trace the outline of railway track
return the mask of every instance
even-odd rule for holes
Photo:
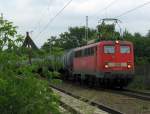
[[[58,85],[56,83],[55,87],[54,85],[49,85],[53,88],[64,93],[69,95],[86,103],[91,105],[92,106],[97,107],[102,110],[111,114],[125,114],[123,113],[130,114],[139,114],[139,112],[142,114],[150,114],[150,108],[147,108],[150,106],[149,97],[149,93],[145,93],[131,90],[126,89],[122,91],[116,90],[111,90],[99,88],[95,88],[91,89],[86,86],[80,86],[77,84],[70,84],[65,83]],[[73,109],[69,106],[70,107],[66,106],[68,110],[74,113],[72,114],[81,114],[79,113],[74,111],[77,111]],[[105,100],[102,99],[106,97],[100,94],[103,93],[108,94],[106,95],[109,96],[105,98],[109,101]],[[96,91],[94,92],[88,92],[86,96],[86,90],[91,91]],[[90,97],[93,93],[94,97],[94,99]],[[120,98],[110,97],[112,96],[117,96]],[[109,102],[110,100],[114,100],[112,101],[110,102],[114,102],[113,104]],[[100,95],[100,97],[97,97],[97,95]],[[76,90],[75,88],[77,88],[77,92]],[[115,101],[115,98],[116,99],[118,100]],[[82,90],[83,92],[80,91]],[[90,100],[93,99],[92,101]],[[85,94],[84,92],[85,90]],[[88,95],[89,94],[91,95]],[[104,104],[106,105],[103,105]],[[140,108],[142,109],[139,109]]]
[[[148,93],[140,92],[126,89],[122,91],[115,91],[115,93],[121,94],[127,96],[139,99],[147,101],[150,101],[150,94]]]
[[[124,89],[130,92],[137,93],[138,94],[150,96],[150,92],[143,92],[134,90],[126,89]]]
[[[100,89],[102,88],[98,89],[99,90],[104,90],[106,92],[117,94],[118,94],[130,97],[142,100],[149,101],[150,101],[150,93],[146,93],[132,90],[127,89],[121,90],[116,90],[104,89]]]
[[[87,86],[82,86],[78,84],[73,84],[70,82],[66,82],[59,84],[55,84],[53,85],[59,89],[61,88],[64,92],[65,91],[69,92],[69,94],[74,94],[72,95],[78,98],[78,96],[80,100],[81,99],[86,102],[90,102],[90,104],[92,104],[92,102],[94,105],[96,101],[96,104],[106,104],[103,106],[109,107],[107,108],[111,107],[111,109],[114,109],[120,112],[127,114],[139,114],[140,111],[140,114],[150,114],[150,104],[149,100],[146,100],[147,98],[144,100],[140,97],[137,98],[137,96],[142,95],[143,95],[142,98],[145,94],[146,97],[150,95],[148,93],[144,94],[143,92],[139,92],[128,90],[122,90],[122,91],[117,89],[113,90],[101,88],[93,87],[95,88],[90,88]],[[128,94],[127,96],[127,91],[130,91],[132,95],[134,92],[135,95],[136,93],[136,97]],[[125,94],[123,93],[121,92],[125,92]],[[88,99],[90,99],[90,101],[89,100]],[[102,107],[101,109],[103,109]],[[92,98],[92,101],[91,100]]]
[[[60,91],[53,88],[52,89],[54,92],[55,93],[60,96],[60,103],[62,107],[64,107],[65,110],[68,110],[66,111],[70,113],[62,113],[65,114],[108,114],[108,113],[96,107],[89,105],[89,104],[82,101],[71,96],[66,94],[66,93]]]
[[[105,89],[101,89],[100,87],[100,90],[104,90],[106,92],[110,92],[111,93],[123,95],[134,98],[147,101],[150,101],[150,93],[139,92],[137,91],[127,89],[121,90],[115,90]]]
[[[101,88],[97,87],[92,88],[98,90],[112,93],[117,94],[123,95],[134,98],[141,99],[141,100],[150,101],[150,93],[146,92],[148,93],[144,92],[146,93],[142,92],[141,92],[133,90],[126,89],[120,90],[121,89],[117,90],[119,89],[112,90],[110,89],[106,89],[99,87]]]
[[[64,90],[59,88],[52,85],[50,85],[50,87],[55,89],[68,95],[80,100],[91,105],[92,106],[99,108],[99,109],[104,111],[110,114],[123,114],[123,113],[115,109],[109,108],[111,107],[98,103],[100,102],[91,101],[90,99],[84,98],[80,96],[75,95],[70,92],[68,92]]]

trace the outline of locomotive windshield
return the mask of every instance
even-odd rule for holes
[[[114,54],[115,52],[115,47],[113,46],[104,46],[104,53],[107,54]]]
[[[130,53],[130,47],[128,46],[120,46],[120,52],[123,54]]]

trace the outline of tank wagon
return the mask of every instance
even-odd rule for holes
[[[124,87],[128,85],[129,83],[133,78],[134,74],[134,56],[133,45],[131,42],[125,41],[120,41],[116,40],[118,41],[103,41],[96,43],[77,48],[71,50],[64,54],[63,58],[63,62],[64,66],[63,68],[65,72],[64,78],[76,81],[79,81],[80,83],[84,82],[90,84],[95,85],[95,84],[108,86],[113,87]]]

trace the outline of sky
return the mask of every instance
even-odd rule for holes
[[[72,0],[72,2],[64,9],[62,13],[55,18],[52,22],[48,24],[48,23],[66,4],[70,1],[68,0],[0,0],[0,13],[3,13],[5,19],[7,19],[15,23],[13,24],[17,26],[18,26],[18,32],[21,34],[25,35],[28,30],[33,40],[37,45],[38,47],[42,46],[45,41],[52,36],[57,36],[61,33],[67,31],[69,27],[80,26],[84,26],[85,24],[85,17],[88,16],[89,18],[89,27],[94,28],[96,28],[96,24],[97,25],[99,20],[103,18],[112,18],[117,16],[137,6],[146,2],[150,1],[150,0]],[[133,33],[135,32],[139,32],[144,35],[145,35],[150,28],[150,14],[149,16],[150,8],[150,4],[149,4],[145,6],[132,12],[125,15],[119,18],[122,22],[121,21],[120,25],[124,31],[125,27],[128,31]],[[105,7],[110,6],[107,8]]]

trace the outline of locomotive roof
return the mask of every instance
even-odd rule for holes
[[[87,45],[80,47],[74,49],[74,51],[76,51],[87,48],[94,47],[98,45],[103,44],[103,45],[106,44],[114,44],[116,42],[114,41],[100,41],[100,42],[92,44]],[[121,45],[122,44],[133,44],[131,42],[127,41],[119,41]]]

